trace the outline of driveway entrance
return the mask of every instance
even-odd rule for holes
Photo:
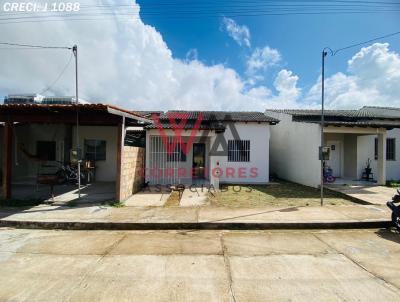
[[[374,204],[385,205],[387,201],[391,200],[391,199],[396,193],[396,189],[383,186],[359,185],[336,185],[333,184],[325,186],[334,191],[342,193],[347,195],[351,197],[367,203]]]

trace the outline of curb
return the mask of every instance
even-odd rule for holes
[[[333,189],[328,187],[324,187],[324,190],[326,190],[333,194],[334,194],[344,199],[346,199],[351,201],[354,203],[361,205],[376,205],[376,204],[360,199],[360,198],[348,195],[343,192],[339,191]]]
[[[27,221],[5,220],[0,220],[0,227],[20,228],[29,229],[50,229],[73,230],[277,230],[322,229],[357,229],[380,228],[388,228],[392,227],[392,221],[350,221],[328,222],[294,222],[290,223],[282,222],[256,223],[234,222],[225,222],[221,223],[215,222],[183,223],[153,223],[107,222],[62,222],[40,221]]]

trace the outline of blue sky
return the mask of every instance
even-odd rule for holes
[[[320,104],[320,91],[321,51],[325,45],[335,49],[383,35],[400,31],[400,2],[387,4],[390,0],[371,1],[351,0],[319,1],[229,0],[137,0],[124,0],[83,0],[80,11],[68,14],[45,13],[41,14],[0,12],[0,41],[39,45],[79,45],[79,74],[80,96],[88,101],[110,103],[134,110],[196,109],[201,110],[250,110],[263,111],[267,108],[318,108]],[[400,106],[400,35],[346,50],[326,60],[326,103],[329,108],[359,108],[365,105]],[[38,49],[32,50],[2,47],[0,51],[0,95],[15,93],[38,93],[44,90],[46,95],[74,95],[74,65],[69,63],[70,52]],[[272,7],[280,6],[301,14],[306,8],[310,12],[319,13],[325,11],[348,10],[350,2],[353,10],[390,10],[390,13],[364,14],[344,14],[268,15],[254,17],[232,16],[233,7],[243,7],[254,12],[265,13],[264,5]],[[213,16],[208,18],[198,14],[202,8]],[[354,5],[363,7],[355,9]]]
[[[395,13],[375,14],[298,15],[280,16],[233,17],[237,24],[247,26],[251,34],[251,49],[240,46],[221,29],[221,22],[222,18],[214,17],[179,19],[154,17],[143,14],[142,19],[145,23],[154,26],[161,34],[175,57],[184,59],[189,49],[197,49],[199,60],[207,64],[222,63],[234,69],[243,75],[246,68],[246,59],[255,47],[263,47],[267,45],[278,50],[282,55],[282,61],[280,65],[266,72],[265,79],[265,84],[269,85],[281,67],[290,69],[299,76],[299,85],[304,88],[311,88],[320,74],[321,62],[321,51],[326,45],[335,49],[393,32],[400,31],[400,12]],[[362,47],[357,47],[338,54],[334,57],[328,58],[326,69],[327,76],[340,71],[346,71],[348,60]],[[390,43],[390,49],[400,53],[400,35],[379,41]],[[141,6],[141,12],[145,14],[148,1],[140,0],[138,2]],[[219,0],[218,3],[229,2],[224,0]],[[163,6],[159,6],[159,10],[163,12]],[[168,14],[167,9],[164,14]]]

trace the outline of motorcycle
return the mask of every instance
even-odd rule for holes
[[[387,202],[387,206],[392,210],[392,214],[391,217],[392,221],[396,228],[400,231],[400,205],[395,205],[398,203],[400,203],[400,188],[397,189],[397,194],[393,196],[392,201]]]
[[[70,165],[63,165],[65,164],[61,162],[57,162],[59,163],[59,169],[56,173],[58,179],[58,183],[60,184],[69,183],[76,184],[78,181],[78,171],[77,167],[73,167]],[[81,170],[80,174],[81,182],[82,184],[86,184],[87,178],[86,180],[86,175]]]

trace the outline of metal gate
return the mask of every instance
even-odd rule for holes
[[[149,178],[150,184],[180,184],[180,179],[178,173],[179,165],[182,153],[181,146],[182,138],[179,139],[173,151],[172,152],[168,152],[163,140],[160,136],[150,136],[149,165],[150,170],[149,173]],[[175,137],[170,136],[166,137],[168,145],[172,145]]]

